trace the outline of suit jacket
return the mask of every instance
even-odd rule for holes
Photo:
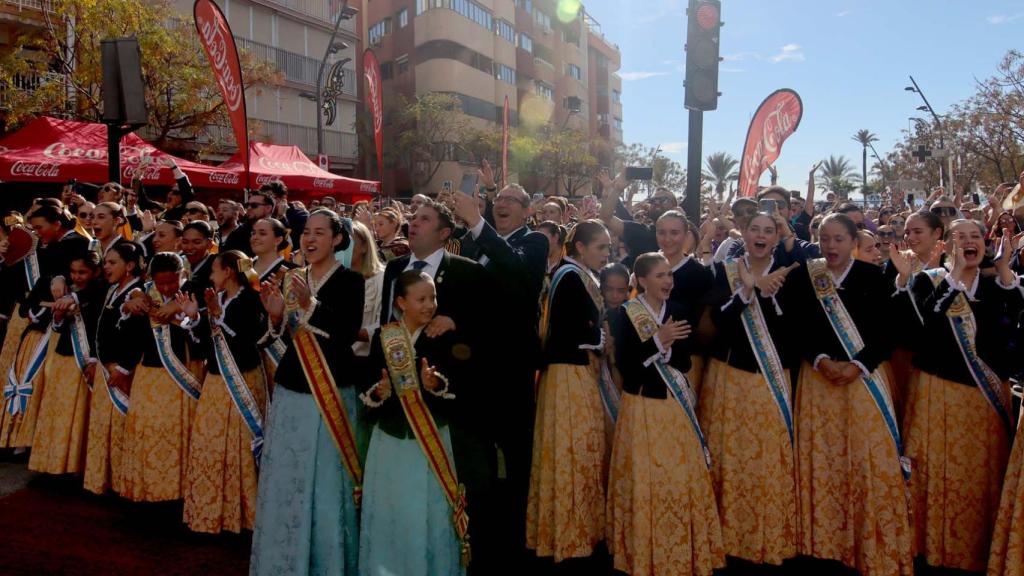
[[[547,238],[542,233],[531,231],[525,226],[512,233],[507,240],[502,238],[490,224],[485,221],[480,235],[474,239],[470,233],[462,243],[463,255],[478,261],[485,260],[484,266],[491,289],[487,292],[495,295],[495,301],[501,304],[493,308],[499,328],[489,339],[493,346],[494,358],[532,371],[539,367],[540,341],[538,332],[539,314],[539,299],[546,273],[548,244]],[[512,356],[506,353],[510,346],[514,346],[517,354]]]
[[[439,265],[434,279],[437,291],[437,315],[451,317],[455,323],[459,333],[464,335],[470,342],[477,334],[473,328],[480,325],[479,317],[490,309],[478,309],[477,302],[483,296],[482,292],[486,285],[483,268],[472,260],[445,252]],[[408,254],[388,262],[385,272],[382,294],[381,326],[398,319],[394,314],[394,285],[398,277],[408,266],[412,256]]]

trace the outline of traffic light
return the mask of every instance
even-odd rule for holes
[[[688,26],[686,50],[685,107],[691,110],[708,111],[717,109],[718,91],[718,79],[720,54],[721,2],[717,0],[691,0],[688,9]]]

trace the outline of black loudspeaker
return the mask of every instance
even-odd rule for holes
[[[102,40],[103,98],[104,102],[103,121],[107,123],[125,124],[139,126],[148,124],[148,114],[141,71],[141,55],[137,39],[133,37]]]

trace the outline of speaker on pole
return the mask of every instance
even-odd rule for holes
[[[102,118],[108,129],[108,176],[111,181],[120,182],[121,178],[120,163],[120,140],[126,134],[148,123],[148,113],[141,71],[141,54],[137,39],[133,37],[106,39],[101,41],[101,59],[103,75],[102,83],[104,107]]]

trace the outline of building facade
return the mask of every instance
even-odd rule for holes
[[[433,91],[458,95],[463,111],[474,124],[499,130],[505,97],[509,97],[511,125],[516,126],[523,120],[575,128],[613,142],[621,143],[622,105],[616,101],[622,85],[616,73],[620,60],[617,47],[605,40],[591,18],[582,10],[573,15],[559,17],[554,0],[363,0],[364,44],[375,52],[381,64],[385,109],[397,94],[410,98]],[[445,162],[426,186],[416,192],[437,193],[445,181],[459,182],[462,172],[474,168],[453,158]],[[414,192],[411,178],[400,169],[385,169],[384,187],[385,193],[406,196]],[[385,117],[385,148],[392,139]]]

